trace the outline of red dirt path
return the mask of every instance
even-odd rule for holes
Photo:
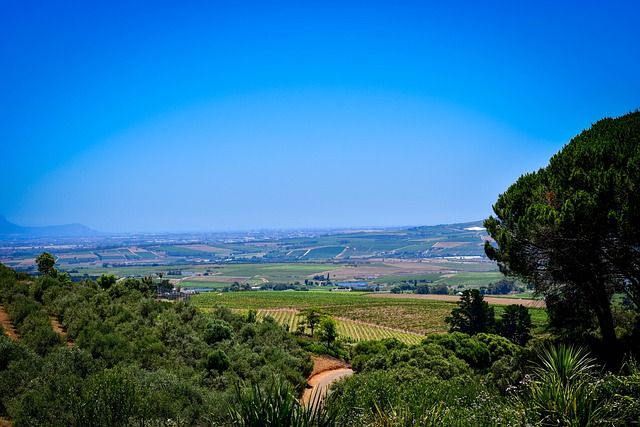
[[[325,395],[330,383],[340,378],[345,375],[349,375],[353,372],[344,361],[324,355],[325,356],[312,356],[314,363],[313,371],[307,380],[309,387],[305,390],[301,400],[303,404],[308,405],[314,393],[321,393],[321,397]]]
[[[65,330],[54,315],[49,315],[53,330],[61,336],[66,343],[68,347],[72,347],[74,342],[70,339],[68,337]]]
[[[14,340],[20,339],[14,327],[14,326],[4,308],[1,304],[0,306],[0,324],[5,333],[9,337]]]

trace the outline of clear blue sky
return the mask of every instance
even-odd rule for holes
[[[220,2],[210,1],[160,2],[13,1],[0,5],[0,214],[25,227],[79,222],[101,231],[200,231],[280,228],[421,225],[479,220],[488,216],[498,195],[522,174],[542,167],[569,139],[602,117],[616,117],[640,107],[640,7],[638,1],[507,1],[279,2]]]

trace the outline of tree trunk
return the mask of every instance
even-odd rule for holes
[[[618,341],[616,337],[615,328],[612,315],[610,299],[603,281],[597,280],[593,285],[593,299],[592,303],[595,311],[602,337],[603,356],[609,370],[615,372],[620,368],[622,361],[622,357]]]

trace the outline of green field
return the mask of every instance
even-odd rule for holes
[[[253,264],[243,263],[241,264],[180,264],[168,266],[116,266],[104,267],[100,266],[92,267],[77,267],[78,271],[77,275],[87,275],[98,276],[104,274],[113,274],[120,277],[131,276],[144,276],[155,275],[161,271],[165,276],[169,270],[180,270],[198,273],[209,273],[209,276],[200,276],[198,281],[194,281],[188,286],[199,287],[211,287],[210,283],[224,283],[216,276],[248,278],[247,283],[264,283],[263,278],[268,282],[277,283],[293,283],[297,281],[303,283],[306,277],[342,268],[342,265],[317,263],[259,263]],[[125,259],[121,254],[119,259]]]
[[[439,284],[443,283],[451,287],[461,286],[468,287],[475,287],[486,286],[504,279],[504,276],[499,272],[462,272],[453,274],[449,277],[442,277],[434,282],[434,284]]]
[[[154,253],[147,251],[136,251],[135,254],[142,259],[149,260],[157,259],[158,257]]]
[[[442,274],[438,273],[428,273],[424,274],[418,274],[398,275],[382,276],[372,282],[375,284],[390,284],[404,282],[420,281],[433,282],[437,281],[441,278]]]
[[[317,248],[310,250],[307,254],[302,257],[302,259],[325,259],[332,258],[340,254],[345,248],[341,246],[331,246],[327,247]]]
[[[177,257],[211,257],[215,255],[215,253],[202,251],[182,246],[170,245],[162,245],[160,246],[155,246],[150,248],[151,250],[165,252],[168,256]]]
[[[259,264],[224,264],[215,270],[216,275],[210,276],[208,276],[214,283],[217,275],[229,277],[245,277],[258,279],[255,283],[261,282],[262,277],[268,282],[277,283],[293,283],[297,281],[302,283],[307,277],[341,268],[341,265],[325,264],[301,263],[280,263],[268,264],[263,263]]]

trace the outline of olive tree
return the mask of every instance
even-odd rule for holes
[[[38,267],[39,272],[43,275],[47,275],[54,267],[55,263],[55,259],[53,255],[47,252],[44,252],[38,256],[35,260]]]

